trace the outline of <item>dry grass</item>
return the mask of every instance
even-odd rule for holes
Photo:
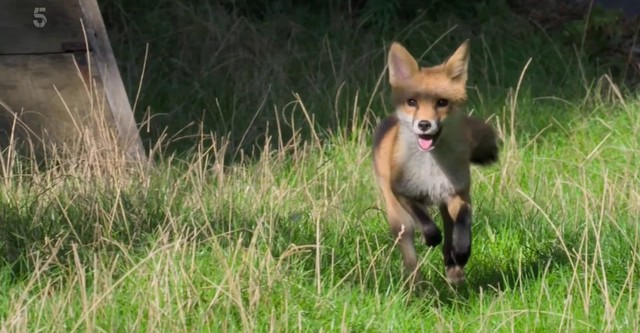
[[[19,146],[13,143],[1,152],[0,241],[4,262],[0,268],[0,332],[47,331],[213,331],[217,332],[360,331],[549,331],[604,332],[639,330],[638,253],[640,242],[637,220],[640,209],[640,173],[636,166],[640,150],[640,99],[622,91],[607,77],[580,86],[578,98],[555,95],[537,89],[553,80],[540,62],[550,55],[522,41],[496,48],[497,41],[482,37],[473,68],[477,68],[470,111],[488,116],[505,140],[499,166],[474,170],[474,244],[466,286],[454,290],[444,281],[440,251],[418,246],[423,255],[422,269],[431,285],[421,295],[406,291],[399,255],[387,228],[370,166],[370,133],[386,106],[381,61],[371,54],[384,54],[379,44],[365,55],[345,46],[350,40],[321,39],[321,55],[302,51],[314,49],[291,36],[294,47],[281,49],[267,58],[267,71],[257,70],[260,80],[243,70],[233,80],[249,75],[251,86],[234,86],[225,98],[243,102],[235,104],[220,100],[208,104],[225,117],[220,128],[192,120],[193,114],[169,104],[188,115],[168,117],[187,128],[159,133],[148,150],[156,165],[127,164],[116,150],[101,149],[105,143],[87,135],[78,145],[59,147],[44,167],[19,154]],[[284,94],[277,90],[295,87],[287,73],[272,73],[288,61],[288,52],[294,59],[321,62],[300,69],[301,77],[316,85]],[[229,74],[237,65],[212,69],[215,55],[233,56],[229,48],[212,55],[205,46],[201,53],[176,54],[177,62],[190,69],[189,57],[198,57],[201,70]],[[230,24],[234,44],[246,34],[266,38],[246,22]],[[213,18],[206,16],[199,21],[186,20],[184,33],[212,29]],[[148,117],[144,128],[163,128],[167,120]],[[175,3],[182,19],[195,17],[190,7]],[[568,57],[554,69],[570,72],[575,61]],[[170,146],[186,140],[194,144],[176,154]],[[432,42],[441,40],[420,32],[403,34]],[[179,72],[162,83],[168,86],[180,83]],[[194,104],[215,98],[201,90]],[[162,61],[149,64],[151,82]],[[196,83],[205,85],[209,80],[191,72]],[[279,86],[275,91],[266,83],[271,77]],[[360,62],[352,62],[351,54],[361,54]],[[347,68],[370,70],[356,75]],[[151,86],[152,95],[167,87]],[[96,136],[102,140],[114,140],[107,134]],[[240,98],[250,91],[254,93],[247,101]],[[563,83],[583,75],[578,71]],[[319,73],[334,73],[327,81]],[[323,109],[333,111],[329,121]],[[149,21],[163,12],[152,12]],[[267,39],[259,47],[275,42]]]
[[[150,330],[155,331],[268,331],[425,329],[430,326],[440,331],[465,329],[500,330],[542,329],[612,331],[637,329],[637,263],[640,237],[634,217],[639,213],[638,171],[627,166],[638,156],[639,141],[629,134],[638,127],[638,102],[629,99],[625,103],[599,104],[591,116],[566,124],[572,131],[536,135],[536,140],[522,140],[512,132],[512,118],[523,110],[516,104],[506,106],[498,124],[507,138],[499,167],[474,169],[476,205],[474,254],[470,263],[469,284],[464,290],[451,290],[442,279],[439,252],[426,253],[423,269],[434,286],[423,295],[405,294],[398,258],[387,231],[370,173],[368,135],[371,121],[365,119],[350,137],[334,135],[325,140],[295,140],[275,150],[265,149],[258,160],[225,165],[227,143],[204,134],[188,159],[167,156],[152,170],[111,163],[86,163],[92,159],[76,152],[77,159],[57,160],[54,168],[31,168],[10,148],[3,153],[4,173],[5,258],[14,258],[21,269],[3,270],[3,331],[47,330],[52,331]],[[608,130],[593,132],[594,121]],[[597,110],[608,110],[605,118]]]

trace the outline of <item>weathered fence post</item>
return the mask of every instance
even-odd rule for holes
[[[0,133],[5,138],[0,140],[0,144],[5,143],[11,136],[35,141],[39,144],[54,144],[77,143],[90,137],[98,142],[101,149],[113,148],[126,153],[127,159],[137,160],[146,159],[134,117],[96,0],[63,0],[53,1],[31,0],[1,0],[0,5],[0,100]]]

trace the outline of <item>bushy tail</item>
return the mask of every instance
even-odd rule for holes
[[[471,162],[480,165],[488,165],[497,162],[499,157],[499,148],[497,135],[492,127],[484,122],[483,120],[469,115],[465,120],[466,126],[468,127],[470,135],[471,151]]]

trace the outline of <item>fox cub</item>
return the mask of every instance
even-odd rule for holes
[[[422,281],[422,276],[417,268],[418,261],[413,239],[415,227],[421,230],[427,245],[436,247],[442,240],[442,234],[427,211],[428,206],[437,206],[443,218],[444,236],[443,252],[446,277],[453,284],[464,282],[464,267],[471,254],[471,231],[470,164],[487,165],[497,161],[499,150],[495,131],[482,120],[463,114],[463,108],[467,99],[466,87],[469,52],[468,39],[443,63],[437,66],[420,68],[416,61],[406,49],[398,43],[393,43],[388,54],[388,68],[389,80],[392,90],[392,100],[395,112],[380,123],[374,134],[373,161],[377,183],[384,201],[389,225],[402,253],[404,267],[407,273],[412,274],[414,283]]]

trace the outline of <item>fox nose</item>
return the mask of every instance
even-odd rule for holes
[[[420,130],[424,132],[429,130],[430,129],[432,125],[430,121],[424,120],[420,121],[419,122],[417,125]]]

